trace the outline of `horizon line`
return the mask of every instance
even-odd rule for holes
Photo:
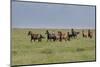
[[[43,28],[39,27],[41,28],[37,27],[11,27],[12,29],[16,28],[25,29],[73,29],[71,28],[76,29],[97,29],[95,28],[90,28],[92,27],[88,28],[77,28],[73,27],[69,28],[55,28],[51,27],[45,28],[41,27]]]

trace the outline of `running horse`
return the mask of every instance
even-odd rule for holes
[[[30,39],[31,43],[33,39],[35,43],[36,40],[38,40],[38,42],[42,41],[42,38],[45,38],[40,34],[32,33],[32,31],[29,31],[28,34],[29,35],[31,36],[31,41]]]

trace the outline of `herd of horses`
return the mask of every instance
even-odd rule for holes
[[[30,41],[32,42],[32,40],[35,41],[37,40],[39,42],[43,41],[41,40],[45,38],[48,40],[46,41],[60,41],[60,42],[64,40],[66,41],[70,41],[70,39],[71,39],[75,38],[73,39],[77,38],[77,37],[80,33],[81,32],[77,32],[73,29],[71,29],[71,32],[65,32],[67,33],[59,31],[56,33],[52,32],[51,34],[47,29],[45,33],[46,35],[46,37],[41,34],[35,33],[34,33],[31,31],[28,32],[28,35],[32,36],[31,37]],[[83,31],[85,30],[82,30],[82,37],[85,38],[92,38],[93,36],[93,34],[91,30],[89,28],[87,32],[87,33]]]

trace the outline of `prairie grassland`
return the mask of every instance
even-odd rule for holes
[[[12,46],[11,44],[12,48],[11,47],[12,55],[12,65],[20,65],[35,64],[39,64],[52,63],[69,62],[86,61],[93,61],[97,60],[95,58],[95,45],[96,47],[95,40],[95,30],[92,30],[93,34],[93,38],[92,39],[88,38],[83,38],[81,33],[79,35],[77,39],[71,39],[71,41],[68,41],[64,42],[66,41],[58,42],[60,41],[52,42],[48,41],[48,43],[46,39],[42,39],[44,40],[41,42],[32,42],[31,44],[30,40],[30,36],[27,35],[28,31],[30,30],[36,33],[40,33],[44,36],[46,37],[45,33],[46,29],[19,29],[15,28],[13,29],[12,30]],[[53,32],[57,32],[59,30],[63,32],[69,31],[70,33],[70,30],[68,29],[49,29],[50,32],[55,31]],[[78,31],[81,32],[81,30],[82,29],[78,29],[74,31]],[[87,30],[86,28],[85,33]]]

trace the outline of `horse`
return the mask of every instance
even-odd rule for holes
[[[82,36],[83,38],[87,38],[87,33],[84,33],[84,30],[82,30]]]
[[[71,34],[69,34],[69,37],[72,38],[76,38],[77,36],[80,32],[77,32],[73,30],[75,29],[71,29]]]
[[[29,35],[31,36],[31,41],[30,39],[31,43],[33,39],[35,43],[36,40],[38,40],[38,42],[42,41],[42,38],[46,38],[44,37],[40,34],[32,33],[32,31],[29,31],[28,34]]]
[[[69,33],[70,32],[64,33],[63,33],[60,31],[58,31],[59,39],[59,41],[65,40],[65,41],[69,40],[68,41],[70,40]]]
[[[88,33],[88,37],[91,38],[93,37],[92,33],[89,28]]]
[[[49,31],[47,29],[45,34],[47,34],[47,41],[50,40],[51,42],[51,40],[55,41],[56,40],[56,36],[54,32],[53,33],[49,33]]]

